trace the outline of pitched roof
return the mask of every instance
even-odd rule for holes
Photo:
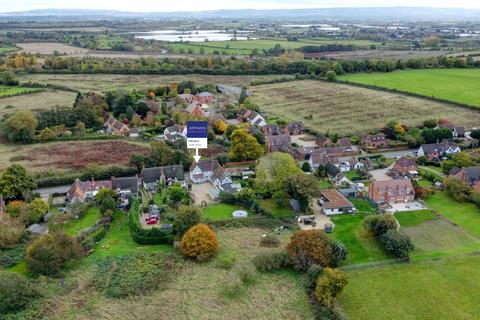
[[[385,140],[386,138],[385,134],[383,133],[379,133],[375,134],[368,134],[364,135],[363,139],[365,140],[374,141]]]
[[[207,91],[204,91],[200,93],[197,95],[200,97],[209,97],[213,96],[213,94]]]
[[[142,169],[141,174],[142,180],[143,178],[144,183],[151,183],[159,181],[162,174],[162,171],[166,179],[175,179],[179,181],[183,181],[185,177],[184,172],[183,166],[179,165],[174,165],[170,166],[158,167],[146,168]]]
[[[216,180],[217,179],[221,179],[222,177],[225,173],[225,169],[222,166],[218,165],[220,166],[216,167],[214,172],[212,176],[212,181]]]
[[[413,193],[413,186],[410,179],[396,179],[394,180],[382,180],[378,181],[376,180],[372,181],[372,188],[379,194],[383,194],[387,193],[391,196],[402,196],[409,195]]]
[[[476,166],[474,167],[466,167],[462,169],[464,173],[465,177],[465,179],[469,182],[467,183],[473,184],[480,180],[480,166]]]
[[[456,144],[451,141],[444,141],[440,143],[426,144],[421,145],[422,150],[426,153],[441,153],[439,154],[445,153],[446,149],[453,148],[457,147]]]
[[[217,167],[220,166],[220,165],[217,160],[201,160],[197,163],[193,162],[189,170],[192,170],[196,168],[198,166],[201,170],[203,172],[214,172]]]
[[[280,135],[276,135],[268,136],[267,138],[270,145],[271,146],[283,146],[287,145],[289,147],[291,143],[291,140],[290,135],[284,134],[278,134]]]
[[[354,205],[343,196],[338,190],[334,189],[325,189],[327,190],[322,190],[321,192],[322,198],[326,201],[321,205],[324,207],[330,209],[341,208],[350,207],[354,207]]]
[[[119,177],[121,178],[112,177],[111,182],[112,180],[112,189],[117,190],[117,189],[124,190],[129,190],[133,193],[138,193],[139,189],[138,184],[138,178],[139,177],[136,176],[132,177]]]
[[[350,138],[349,138],[343,137],[345,138],[340,138],[338,142],[341,147],[351,147],[351,142]]]
[[[315,152],[317,153],[312,153],[310,157],[310,161],[315,165],[325,165],[330,162],[330,157],[325,153],[327,152]]]
[[[416,166],[416,162],[415,159],[409,157],[403,156],[396,160],[395,165],[398,166],[403,167],[407,167]]]

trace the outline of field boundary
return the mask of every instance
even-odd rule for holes
[[[336,82],[342,84],[363,88],[391,93],[399,94],[408,96],[412,97],[425,99],[436,102],[449,104],[450,105],[480,112],[480,106],[476,106],[468,104],[457,102],[451,101],[451,100],[434,97],[406,91],[396,89],[392,89],[374,85],[366,84],[359,83],[346,80],[337,79]],[[322,79],[322,81],[327,81],[326,79]]]

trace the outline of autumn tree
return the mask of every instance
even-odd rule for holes
[[[201,214],[198,208],[193,207],[189,206],[181,206],[177,211],[175,219],[173,223],[173,229],[175,233],[179,235],[183,235],[186,231],[196,224],[200,223],[201,218]]]
[[[270,153],[260,159],[256,169],[256,190],[261,193],[266,194],[275,192],[283,189],[288,178],[293,175],[298,174],[302,172],[293,158],[290,154],[278,152]]]
[[[198,261],[205,261],[210,259],[216,254],[218,247],[218,242],[216,234],[212,231],[208,225],[204,224],[197,224],[191,228],[186,232],[182,238],[181,243],[181,250],[184,256],[194,259]]]
[[[12,142],[16,142],[27,143],[33,141],[35,136],[35,132],[38,122],[32,112],[28,110],[21,110],[4,120],[2,127],[2,133],[4,137],[8,140]]]
[[[226,133],[225,132],[227,128],[227,125],[223,120],[219,119],[220,120],[215,121],[214,127],[215,133],[220,134]]]
[[[27,171],[25,168],[19,165],[13,165],[8,167],[1,172],[0,179],[0,193],[6,198],[27,198],[31,195],[32,191],[36,189],[37,186],[33,178]]]
[[[29,211],[30,209],[29,218],[29,223],[35,223],[39,221],[47,212],[49,208],[48,203],[43,200],[40,198],[35,198],[29,205]]]
[[[324,231],[313,229],[311,230],[303,230],[295,232],[291,238],[290,242],[287,247],[287,250],[293,262],[296,269],[307,271],[312,264],[317,264],[323,267],[331,266],[333,250],[333,242]]]
[[[232,134],[231,140],[232,144],[230,152],[230,157],[235,161],[255,160],[259,158],[263,155],[264,151],[262,146],[258,142],[247,130],[243,129],[236,129]]]
[[[322,275],[318,278],[317,284],[315,290],[315,296],[318,302],[320,302],[324,307],[329,308],[333,307],[340,296],[344,288],[348,284],[348,280],[345,272],[338,270],[329,268],[325,268]]]

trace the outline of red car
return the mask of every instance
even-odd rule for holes
[[[148,219],[147,222],[148,226],[149,225],[157,224],[158,222],[158,220],[154,218],[150,219]]]

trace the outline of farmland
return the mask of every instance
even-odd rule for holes
[[[49,90],[46,91],[15,96],[2,98],[0,100],[0,116],[7,113],[11,113],[20,110],[31,110],[43,108],[49,108],[55,106],[66,106],[71,107],[74,101],[77,93],[57,90]],[[37,90],[42,91],[42,88]]]
[[[17,46],[21,48],[22,52],[29,53],[49,54],[53,54],[56,52],[69,55],[74,54],[84,53],[88,52],[88,49],[75,47],[67,45],[62,43],[52,42],[43,42],[45,43],[38,42],[40,43],[17,43]]]
[[[480,107],[480,90],[477,89],[480,82],[480,70],[476,69],[435,69],[433,70],[419,70],[397,71],[388,73],[355,74],[351,75],[341,76],[340,79],[357,83],[372,85],[407,92],[438,98],[454,102]]]
[[[38,92],[43,91],[43,89],[35,88],[20,87],[12,86],[8,86],[0,85],[0,98],[8,97],[13,96],[26,94]]]
[[[44,84],[49,84],[62,85],[82,91],[97,91],[97,92],[122,89],[127,90],[152,88],[158,86],[165,85],[185,80],[186,76],[176,75],[105,75],[101,74],[95,75],[61,75],[47,74],[27,75],[18,76],[19,82],[36,82]],[[189,75],[188,79],[196,82],[199,84],[205,84],[209,83],[218,84],[218,83],[236,86],[248,86],[252,80],[268,80],[272,79],[283,78],[283,75],[249,76],[223,76],[201,75]]]
[[[408,125],[417,125],[427,119],[436,118],[446,118],[455,123],[470,127],[478,125],[477,120],[480,113],[473,110],[402,95],[383,92],[346,85],[318,81],[306,80],[300,81],[271,84],[252,87],[254,94],[253,101],[259,105],[261,109],[273,115],[285,118],[289,120],[299,120],[304,122],[306,126],[319,131],[343,134],[361,133],[380,128],[392,119]]]
[[[89,164],[95,164],[100,166],[113,164],[123,166],[128,165],[129,156],[134,153],[147,152],[148,148],[145,146],[122,141],[91,141],[89,142],[54,142],[45,144],[16,146],[4,145],[0,144],[0,162],[3,166],[7,166],[11,164],[19,164],[34,172],[40,172],[48,170],[55,170],[64,172],[83,169]]]
[[[17,47],[11,46],[0,46],[0,54],[5,53],[9,53],[19,50]]]
[[[199,53],[203,50],[203,52],[208,54],[217,51],[221,53],[241,55],[244,54],[250,54],[256,49],[260,54],[264,50],[272,49],[278,44],[287,49],[295,49],[306,46],[319,46],[329,44],[342,44],[346,45],[351,44],[359,46],[367,46],[376,43],[366,40],[347,40],[325,39],[312,39],[296,41],[289,41],[281,39],[276,40],[258,39],[253,40],[229,41],[212,41],[201,43],[173,43],[167,45],[170,49],[177,53],[181,52],[184,53],[186,52]]]

